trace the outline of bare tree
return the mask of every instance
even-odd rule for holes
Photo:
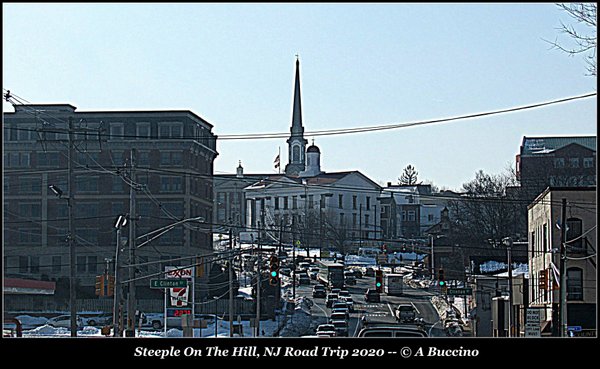
[[[575,29],[574,25],[566,25],[561,20],[561,26],[557,29],[562,33],[568,35],[571,40],[575,44],[572,46],[562,46],[565,44],[560,44],[557,39],[553,42],[545,40],[551,44],[553,48],[560,50],[571,56],[579,54],[587,54],[585,58],[587,65],[589,75],[596,76],[596,47],[597,43],[596,32],[596,19],[597,3],[569,3],[567,4],[557,4],[557,6],[569,14],[577,23],[588,27],[591,29],[590,33],[584,33]]]
[[[409,164],[404,170],[400,178],[398,178],[400,186],[401,185],[416,185],[417,183],[418,177],[418,173],[415,168],[411,165]]]

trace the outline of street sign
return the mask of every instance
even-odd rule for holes
[[[567,329],[569,331],[574,331],[578,332],[582,331],[582,327],[580,326],[568,326]]]
[[[540,309],[528,308],[526,318],[525,333],[525,337],[540,337],[541,335],[540,317],[541,311]]]
[[[447,290],[447,295],[451,295],[455,296],[460,295],[472,295],[472,288],[464,288],[448,287]]]
[[[154,280],[150,280],[150,288],[158,289],[163,288],[168,288],[187,287],[188,281],[185,279],[152,279]]]

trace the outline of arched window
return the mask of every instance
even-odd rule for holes
[[[583,272],[581,268],[569,268],[567,271],[567,300],[571,301],[578,300],[583,300]]]
[[[567,218],[567,228],[566,237],[567,247],[567,251],[578,253],[584,252],[584,246],[583,237],[579,237],[582,235],[582,220],[578,218]],[[575,240],[571,242],[571,240]]]
[[[298,145],[294,145],[292,149],[292,162],[296,163],[299,162],[300,162],[300,148]]]

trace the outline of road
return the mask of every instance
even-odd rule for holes
[[[415,307],[418,317],[423,318],[426,323],[426,329],[430,336],[437,337],[445,335],[441,327],[438,314],[431,302],[432,293],[426,290],[416,289],[405,286],[403,296],[388,296],[385,294],[381,294],[381,301],[378,303],[364,301],[364,293],[369,288],[374,288],[375,284],[375,277],[364,277],[357,280],[356,286],[348,286],[347,288],[353,298],[355,311],[350,313],[349,328],[349,337],[355,336],[362,327],[361,319],[364,315],[368,321],[397,324],[394,314],[394,308],[400,304],[411,304]],[[326,307],[324,298],[312,298],[312,288],[317,282],[312,280],[310,286],[296,286],[296,293],[297,297],[305,296],[313,300],[312,314],[314,329],[320,324],[326,323],[332,309]]]

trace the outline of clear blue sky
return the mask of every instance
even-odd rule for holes
[[[542,39],[569,42],[556,30],[562,20],[571,24],[571,19],[553,4],[267,4],[3,4],[3,87],[32,103],[69,103],[81,110],[189,109],[213,124],[216,135],[270,132],[290,132],[295,55],[300,54],[303,115],[305,131],[399,123],[440,118],[513,107],[596,91],[596,78],[586,76],[585,61],[554,50]],[[597,101],[595,97],[545,108],[499,116],[381,132],[315,138],[322,153],[322,169],[326,171],[359,170],[378,183],[396,182],[404,167],[411,163],[419,173],[419,180],[430,181],[442,188],[457,189],[475,177],[475,172],[500,173],[513,164],[523,136],[596,135]],[[219,142],[214,173],[233,173],[240,159],[246,172],[275,172],[273,161],[280,146],[283,166],[288,162],[285,139]],[[12,107],[4,102],[3,111],[12,111]]]

